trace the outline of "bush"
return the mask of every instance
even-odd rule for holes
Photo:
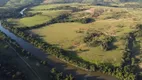
[[[88,32],[87,36],[84,37],[84,42],[88,44],[88,45],[93,47],[100,46],[101,46],[103,50],[108,51],[106,50],[110,50],[114,47],[113,44],[114,38],[112,36],[106,35],[101,32],[97,31],[94,31],[90,32],[89,30],[89,34]]]
[[[90,23],[94,21],[94,19],[90,18],[82,18],[84,19],[80,19],[79,22],[84,23],[82,24]]]

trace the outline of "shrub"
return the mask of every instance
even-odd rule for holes
[[[82,18],[84,19],[80,19],[79,22],[84,23],[82,24],[90,23],[94,21],[94,19],[90,18]]]

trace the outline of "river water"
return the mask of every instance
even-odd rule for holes
[[[77,80],[117,80],[116,78],[108,75],[103,74],[99,72],[93,72],[85,71],[76,67],[73,66],[62,61],[51,55],[47,55],[47,53],[45,53],[39,49],[35,47],[31,44],[17,36],[8,30],[6,29],[1,25],[0,26],[0,31],[1,31],[11,38],[12,39],[16,41],[22,48],[30,52],[35,56],[43,60],[47,60],[49,65],[54,66],[54,68],[55,68],[59,71],[64,72],[62,73],[72,74],[75,78]],[[22,11],[22,14],[26,9],[25,7]]]
[[[21,10],[20,13],[22,15],[24,15],[24,11],[28,9],[26,8],[25,8]]]

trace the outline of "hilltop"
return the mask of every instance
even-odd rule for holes
[[[9,8],[16,7],[17,7],[30,4],[35,3],[39,3],[43,1],[41,0],[0,0],[0,6],[11,7]]]
[[[8,0],[0,0],[0,6],[2,6],[6,4]]]
[[[137,2],[142,1],[142,0],[46,0],[43,2],[50,3],[70,3],[74,2],[77,3],[75,2],[84,3],[90,3],[94,4],[103,3],[113,3],[126,2]]]

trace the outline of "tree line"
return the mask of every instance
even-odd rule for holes
[[[78,22],[84,24],[90,23],[94,21],[96,21],[92,18],[84,18],[73,20],[69,19],[70,14],[66,13],[62,14],[44,23],[35,25],[30,27],[27,26],[26,28],[26,26],[21,28],[17,28],[22,31],[26,30],[35,29],[47,26],[47,25],[56,24],[54,23],[59,23],[72,22]],[[37,14],[28,14],[26,15],[31,15],[32,16]],[[36,13],[39,14],[41,13]]]
[[[1,46],[1,50],[4,50],[2,51],[0,51],[0,79],[5,80],[28,80],[26,75],[20,70],[19,69],[15,63],[14,63],[10,61],[14,58],[10,56],[4,53],[3,53],[5,49],[6,50],[10,47],[8,45],[4,44],[2,45]],[[5,36],[0,32],[0,39],[1,43],[5,40]]]

